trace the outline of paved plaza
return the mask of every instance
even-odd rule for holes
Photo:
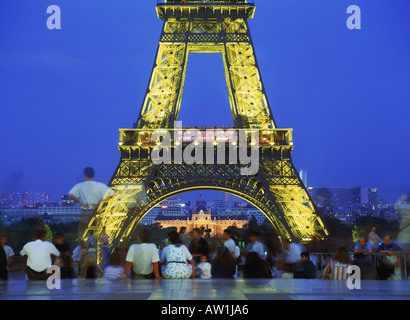
[[[60,290],[49,290],[44,282],[35,282],[25,281],[23,273],[15,274],[11,273],[9,282],[0,283],[0,300],[7,300],[137,300],[387,300],[410,300],[410,281],[362,281],[360,290],[349,290],[344,281],[333,281],[317,279],[312,280],[296,279],[246,279],[230,280],[226,279],[204,280],[197,279],[177,280],[128,280],[124,281],[90,280],[62,280]]]

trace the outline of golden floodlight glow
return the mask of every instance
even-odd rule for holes
[[[102,227],[106,226],[112,242],[111,250],[120,245],[124,247],[128,246],[133,231],[144,216],[159,203],[175,195],[194,190],[211,190],[229,193],[248,201],[264,213],[282,239],[298,239],[304,241],[326,238],[327,232],[322,221],[316,213],[316,209],[291,160],[291,155],[293,148],[292,129],[278,129],[274,121],[257,61],[248,21],[254,16],[255,4],[246,2],[176,2],[157,3],[157,16],[164,21],[156,56],[143,103],[134,129],[121,130],[120,161],[109,184],[116,194],[99,206],[97,215],[91,219],[88,229],[94,231],[98,240],[101,235]],[[250,151],[258,150],[257,175],[247,175],[247,168],[230,162],[228,152],[225,156],[225,163],[203,163],[187,164],[174,157],[170,163],[153,164],[150,154],[158,140],[151,140],[152,132],[156,130],[173,130],[179,115],[187,68],[188,56],[192,53],[217,53],[222,55],[230,107],[234,124],[233,130],[245,129]],[[178,141],[174,145],[194,141],[195,146],[199,145],[198,136],[191,136]],[[249,138],[251,133],[256,133],[262,143],[258,148],[253,147],[257,144]],[[219,142],[237,144],[224,138],[212,138],[214,146]],[[200,133],[201,129],[184,129],[186,135]],[[138,199],[142,193],[146,198],[145,204]],[[262,134],[269,134],[268,139]]]

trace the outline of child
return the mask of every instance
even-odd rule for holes
[[[207,257],[204,255],[202,255],[200,259],[200,264],[196,265],[198,266],[194,268],[197,270],[198,270],[199,277],[202,279],[210,279],[211,277],[211,265],[208,261]]]
[[[115,253],[110,257],[109,261],[109,265],[105,268],[104,273],[104,278],[110,280],[115,280],[121,277],[124,273],[124,269],[121,264],[121,257],[119,253]]]

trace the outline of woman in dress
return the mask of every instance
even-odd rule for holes
[[[182,279],[195,278],[195,275],[193,265],[193,258],[186,246],[182,244],[179,234],[175,231],[171,231],[168,235],[168,241],[169,245],[165,247],[162,251],[160,260],[163,265],[161,270],[162,272],[162,276],[167,279]]]

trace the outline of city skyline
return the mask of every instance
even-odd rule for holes
[[[410,137],[407,122],[409,115],[409,59],[410,45],[407,38],[410,28],[406,15],[410,6],[407,1],[399,0],[393,8],[378,1],[362,1],[363,30],[349,31],[345,25],[348,0],[326,4],[316,0],[296,5],[283,1],[259,0],[256,12],[257,19],[250,21],[258,58],[274,117],[280,128],[294,128],[295,151],[294,160],[296,167],[309,171],[309,185],[319,187],[375,186],[382,192],[401,194],[409,191],[410,169],[405,161],[410,154],[406,144]],[[120,9],[115,3],[100,6],[94,1],[62,7],[62,30],[49,31],[46,27],[45,3],[25,1],[20,4],[7,0],[0,4],[0,24],[10,31],[2,34],[2,49],[0,55],[0,82],[2,90],[0,129],[2,156],[0,160],[0,183],[13,171],[19,169],[25,173],[22,183],[26,189],[41,190],[57,195],[66,194],[74,184],[81,181],[83,167],[92,166],[96,169],[96,180],[107,183],[119,161],[118,142],[118,128],[131,127],[137,116],[149,78],[161,25],[155,14],[154,3],[135,3],[127,0]],[[180,118],[186,125],[232,125],[221,55],[191,54],[181,109]],[[400,174],[392,174],[392,166]],[[142,25],[152,25],[147,31]]]

